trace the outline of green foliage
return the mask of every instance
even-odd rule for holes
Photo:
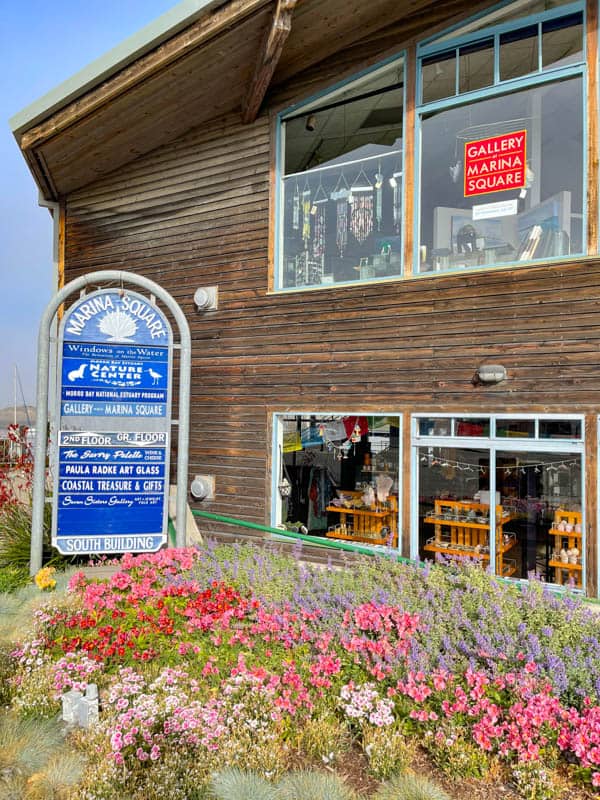
[[[328,765],[335,764],[341,754],[350,748],[351,742],[349,733],[332,712],[325,711],[319,715],[307,720],[298,733],[298,749],[312,760]]]
[[[398,773],[405,773],[409,767],[415,752],[415,745],[405,735],[401,728],[395,726],[387,728],[371,727],[363,731],[362,740],[363,748],[369,763],[369,770],[374,777],[380,780],[385,780]]]
[[[217,800],[254,800],[277,800],[277,794],[273,785],[255,773],[241,770],[237,768],[228,768],[212,776],[209,796]]]
[[[0,715],[0,797],[6,800],[43,800],[50,798],[57,800],[66,800],[72,788],[81,778],[84,765],[82,757],[66,748],[61,726],[57,720],[22,719],[13,714],[4,713]]]
[[[10,703],[13,695],[12,679],[16,672],[17,667],[17,663],[15,659],[11,657],[12,645],[0,642],[0,706],[5,706]]]
[[[424,743],[436,765],[445,773],[453,778],[472,778],[481,779],[487,774],[490,768],[489,756],[472,742],[453,733],[449,732],[448,739],[437,741],[432,737]]]
[[[28,571],[30,556],[31,532],[31,508],[22,504],[9,504],[0,511],[0,567],[10,567],[14,569]],[[57,566],[66,564],[70,561],[58,553],[51,545],[51,505],[46,503],[44,511],[43,552],[43,564]]]
[[[516,788],[519,794],[526,800],[556,800],[561,796],[561,792],[554,779],[553,772],[545,767],[543,763],[536,761],[516,765],[512,771],[512,777]]]
[[[28,571],[22,568],[11,566],[0,567],[0,593],[4,593],[11,592],[26,585],[29,581]]]
[[[441,788],[429,780],[425,777],[412,774],[403,774],[395,776],[388,782],[382,785],[374,796],[373,800],[450,800],[449,795]]]
[[[322,772],[305,770],[292,772],[285,775],[278,784],[276,796],[277,800],[335,800],[355,800],[355,794],[338,776]]]

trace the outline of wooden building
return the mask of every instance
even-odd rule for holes
[[[215,475],[216,495],[203,509],[264,524],[303,523],[315,536],[390,544],[411,558],[474,555],[503,575],[524,579],[535,569],[550,583],[572,582],[592,597],[598,594],[598,416],[600,412],[600,259],[598,251],[598,0],[519,0],[500,4],[382,0],[185,0],[172,11],[11,120],[15,136],[57,224],[58,282],[99,269],[127,269],[150,277],[168,290],[186,312],[193,334],[191,474]],[[218,286],[218,310],[198,310],[193,302],[196,288]]]

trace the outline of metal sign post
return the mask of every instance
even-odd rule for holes
[[[142,276],[114,271],[103,271],[80,277],[63,288],[49,304],[40,324],[38,367],[38,433],[35,451],[31,553],[30,570],[33,575],[41,567],[44,507],[50,328],[59,306],[76,291],[90,284],[114,283],[138,285],[152,293],[152,299],[125,289],[100,289],[82,297],[67,310],[59,330],[58,394],[53,429],[57,431],[52,453],[54,480],[52,542],[64,554],[156,551],[166,540],[167,525],[171,390],[173,335],[167,318],[154,302],[154,296],[163,302],[176,320],[180,337],[180,368],[177,476],[177,546],[185,545],[191,344],[187,321],[173,298],[158,285]]]

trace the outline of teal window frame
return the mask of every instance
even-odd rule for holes
[[[401,255],[400,271],[397,275],[371,278],[367,280],[342,281],[331,284],[315,284],[285,287],[282,285],[283,265],[283,230],[284,200],[283,183],[285,176],[285,124],[288,118],[298,116],[305,108],[307,113],[317,113],[319,108],[312,108],[318,101],[325,101],[327,97],[342,90],[349,90],[354,83],[396,62],[400,63],[403,74],[403,112],[402,116],[403,134],[403,145],[400,160],[402,172],[402,184],[401,189],[403,201],[405,196],[405,165],[404,136],[406,117],[406,51],[402,50],[387,58],[292,105],[278,112],[275,125],[275,185],[274,214],[273,277],[273,293],[283,293],[322,290],[332,290],[360,285],[401,280],[404,275],[404,244],[405,238],[404,201],[402,211],[402,223],[400,227]]]

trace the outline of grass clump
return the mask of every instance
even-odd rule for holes
[[[425,777],[407,773],[395,776],[391,780],[380,787],[373,799],[374,800],[451,800],[448,794],[441,788]]]

